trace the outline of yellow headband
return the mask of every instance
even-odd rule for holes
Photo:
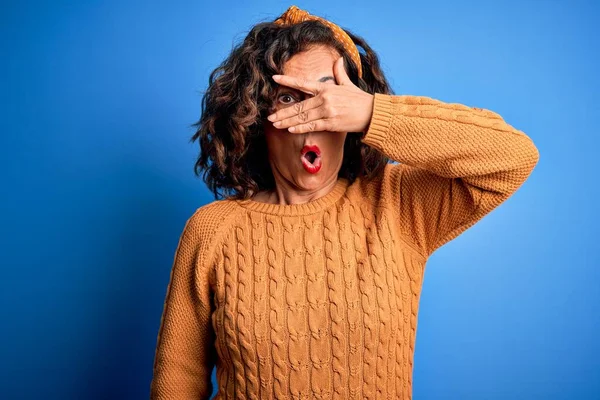
[[[325,24],[332,30],[335,37],[344,47],[358,68],[358,76],[362,79],[362,69],[359,52],[355,44],[346,32],[337,25],[327,20],[317,16],[312,15],[305,11],[300,9],[294,5],[292,5],[277,19],[273,22],[280,25],[291,25],[310,20],[317,20]]]

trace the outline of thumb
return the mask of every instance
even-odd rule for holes
[[[346,72],[344,65],[344,61],[343,57],[341,57],[335,62],[334,67],[334,72],[336,80],[339,85],[353,85],[353,84]]]

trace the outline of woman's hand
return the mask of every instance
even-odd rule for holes
[[[362,90],[352,83],[343,66],[343,58],[341,57],[334,63],[334,72],[337,85],[327,84],[320,82],[312,82],[284,75],[274,75],[273,78],[278,84],[296,89],[314,96],[306,100],[298,102],[267,117],[272,122],[275,128],[282,129],[288,128],[291,133],[302,133],[316,131],[349,132],[365,132],[369,125],[373,109],[374,96]]]

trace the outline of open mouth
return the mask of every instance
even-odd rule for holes
[[[321,156],[320,149],[315,145],[307,145],[302,148],[301,155],[301,161],[303,166],[306,171],[310,173],[314,173],[318,172],[321,167]]]
[[[304,156],[311,164],[314,163],[314,162],[317,157],[317,156],[316,152],[312,151],[308,151]]]

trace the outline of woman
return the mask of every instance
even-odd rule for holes
[[[392,95],[375,54],[362,38],[293,6],[274,22],[258,24],[213,74],[203,101],[203,114],[194,138],[200,142],[201,153],[196,166],[217,198],[222,191],[229,195],[199,208],[186,222],[175,256],[158,337],[151,392],[154,399],[208,398],[212,394],[211,370],[217,368],[217,398],[411,398],[413,362],[418,306],[426,261],[432,252],[470,227],[512,195],[525,182],[538,160],[538,151],[528,136],[507,124],[498,114],[487,110],[442,102],[426,97]]]

